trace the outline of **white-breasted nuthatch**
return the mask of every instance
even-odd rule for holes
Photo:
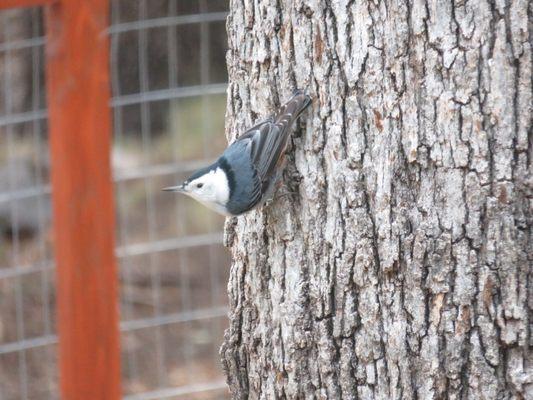
[[[283,167],[284,153],[291,131],[292,125],[311,102],[310,97],[303,92],[298,90],[288,102],[281,107],[278,113],[255,125],[234,141],[213,164],[194,173],[180,185],[165,188],[162,190],[183,193],[199,201],[214,210],[226,216],[234,216],[242,214],[264,203],[273,195],[276,182],[281,175]]]

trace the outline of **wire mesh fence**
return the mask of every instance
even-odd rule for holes
[[[41,13],[38,8],[25,10],[11,10],[0,13],[0,263],[0,399],[52,398],[56,392],[57,383],[54,293],[54,278],[51,234],[49,169],[50,165],[48,156],[44,72],[44,40]]]
[[[112,1],[111,46],[111,69],[115,134],[114,158],[119,232],[117,253],[119,257],[122,282],[122,332],[124,389],[127,394],[142,392],[128,398],[148,399],[182,395],[191,398],[220,398],[224,396],[225,386],[220,374],[218,347],[221,341],[226,317],[225,289],[228,258],[221,244],[222,220],[186,198],[161,192],[162,187],[178,182],[194,169],[211,161],[224,146],[223,123],[226,84],[225,53],[225,32],[226,2],[201,1],[195,2],[150,2]]]
[[[181,180],[194,169],[211,161],[225,146],[223,123],[226,83],[225,54],[225,21],[227,6],[226,1],[162,1],[112,0],[110,4],[112,17],[109,29],[111,48],[112,107],[114,119],[113,161],[117,215],[116,252],[119,263],[123,392],[126,399],[188,398],[215,399],[227,397],[219,363],[218,349],[226,323],[226,284],[230,257],[222,247],[222,219],[186,198],[163,193],[160,189]],[[47,136],[44,73],[44,37],[41,9],[25,9],[0,12],[0,309],[0,400],[58,398],[58,382],[55,326],[53,245],[49,174],[50,165]]]

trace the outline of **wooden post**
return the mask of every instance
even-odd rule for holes
[[[109,9],[108,0],[93,0],[89,1],[61,0],[46,7],[46,64],[52,173],[54,243],[57,266],[57,295],[61,393],[64,400],[115,400],[121,397],[116,261],[114,254],[114,234],[115,230],[112,176],[110,165],[111,133],[109,71],[109,48],[107,32]]]

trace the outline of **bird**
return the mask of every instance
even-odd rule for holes
[[[182,193],[189,196],[215,211],[229,217],[241,215],[262,205],[273,197],[277,183],[281,175],[284,165],[285,152],[291,132],[292,125],[311,103],[311,97],[301,90],[296,90],[288,101],[279,108],[278,112],[251,127],[231,143],[214,163],[195,172],[180,185],[163,188],[163,191]]]

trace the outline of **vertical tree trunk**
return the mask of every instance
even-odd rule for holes
[[[227,241],[234,255],[229,287],[231,319],[221,354],[234,399],[474,399],[533,398],[533,382],[530,321],[533,298],[531,232],[531,102],[531,7],[527,1],[430,1],[251,1],[230,1],[228,62],[230,82],[227,127],[231,137],[284,101],[295,87],[306,88],[315,100],[306,120],[294,134],[282,190],[271,205],[232,221],[227,227]]]

